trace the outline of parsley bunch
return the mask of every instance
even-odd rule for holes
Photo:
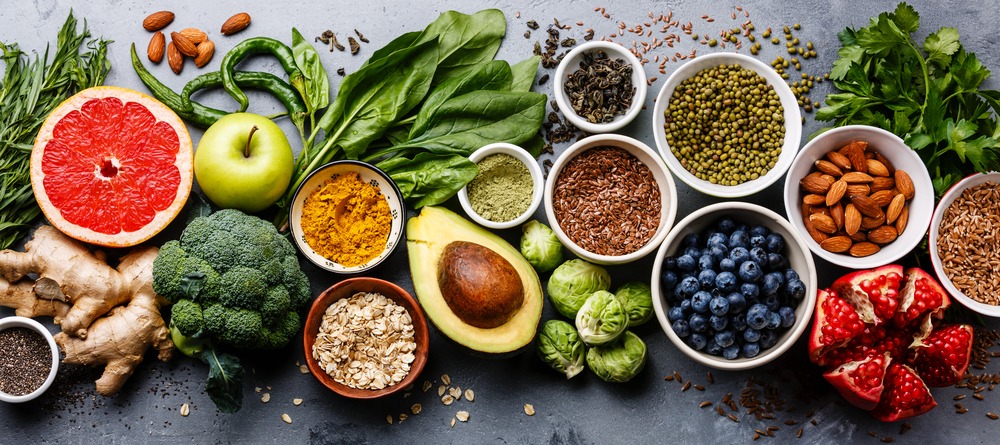
[[[829,76],[841,92],[827,95],[826,106],[817,111],[816,119],[833,122],[837,126],[857,124],[879,127],[901,136],[912,149],[916,150],[928,167],[938,195],[969,173],[1000,170],[1000,125],[996,113],[1000,112],[1000,91],[978,89],[991,72],[973,54],[963,49],[956,28],[944,27],[926,37],[921,46],[911,36],[919,29],[919,16],[912,6],[901,2],[893,12],[886,12],[872,18],[868,26],[857,30],[848,28],[837,34],[842,45]]]

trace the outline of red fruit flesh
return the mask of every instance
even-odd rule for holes
[[[828,289],[818,291],[816,307],[816,320],[811,331],[810,344],[810,358],[815,364],[825,365],[823,358],[827,351],[840,348],[866,329],[864,323],[860,320],[859,315],[849,303]]]
[[[929,387],[943,387],[955,385],[964,374],[968,367],[973,343],[973,328],[968,325],[949,325],[940,326],[918,344],[915,348],[914,366],[920,376]]]
[[[892,362],[887,371],[884,383],[885,388],[878,404],[870,413],[877,419],[884,422],[892,422],[916,416],[925,413],[937,405],[930,393],[928,387],[920,378],[913,369],[908,366]]]
[[[831,287],[838,295],[851,303],[865,323],[879,324],[892,318],[897,308],[899,295],[898,290],[903,277],[903,268],[899,265],[889,265],[866,271],[859,271],[844,276],[836,280]]]
[[[906,280],[900,295],[899,305],[893,319],[894,323],[900,327],[907,326],[914,322],[922,324],[925,322],[924,318],[930,316],[938,319],[942,316],[945,309],[950,306],[950,301],[941,285],[928,273],[918,268],[908,268],[905,273]]]
[[[887,353],[882,355],[871,355],[861,360],[848,362],[824,374],[823,377],[851,404],[865,410],[871,410],[877,406],[884,388],[884,378],[886,369],[892,360],[891,356]]]

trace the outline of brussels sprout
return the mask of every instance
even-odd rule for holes
[[[574,377],[584,369],[584,360],[585,348],[575,328],[567,322],[560,320],[548,320],[542,327],[538,340],[538,355],[542,360],[555,370],[565,374],[568,379]]]
[[[618,288],[614,294],[623,304],[626,312],[629,318],[629,327],[634,327],[647,322],[654,316],[654,310],[650,285],[639,282],[631,282],[625,284]]]
[[[520,242],[520,254],[540,273],[551,271],[563,261],[563,247],[553,231],[547,226],[536,220],[531,220],[522,227],[522,236]]]
[[[619,337],[628,327],[629,320],[623,304],[615,295],[605,291],[597,291],[588,298],[578,312],[575,320],[577,330],[581,339],[589,346],[595,346],[608,343]]]
[[[577,313],[589,296],[597,291],[607,291],[610,287],[610,274],[603,268],[580,259],[573,259],[565,262],[554,270],[547,284],[547,291],[554,306],[561,314],[574,320]]]
[[[647,356],[647,349],[645,343],[636,335],[630,331],[626,331],[624,335],[613,343],[589,349],[586,355],[586,361],[589,368],[601,379],[608,382],[625,382],[633,378],[643,369]]]

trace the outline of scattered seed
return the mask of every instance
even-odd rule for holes
[[[291,418],[287,413],[283,413],[281,416],[281,418],[286,424],[290,424],[292,423],[292,419]]]
[[[981,393],[974,393],[973,395],[973,399],[974,398],[981,401],[985,399],[984,398]]]
[[[716,408],[716,412],[721,416],[725,416],[725,413],[722,406],[721,405],[717,405]]]
[[[299,398],[296,398],[292,400],[293,405],[298,406],[302,404],[303,403],[303,399]]]
[[[668,375],[664,377],[665,382],[666,381],[672,381],[674,380],[674,376],[672,375]]]
[[[713,384],[715,383],[713,374],[709,371],[707,374],[707,379],[709,382],[709,383]]]
[[[959,394],[961,395],[955,395],[957,396],[953,397],[953,400],[957,401],[962,400],[966,397],[964,394]]]
[[[444,385],[440,385],[442,386],[439,386],[437,391],[439,397],[444,396],[447,390],[447,387]]]
[[[433,385],[429,380],[425,380],[422,385],[422,390],[423,392],[427,392]]]
[[[712,405],[714,404],[710,401],[704,401],[699,404],[699,408],[704,408]]]
[[[450,426],[453,428],[454,427],[456,423],[456,419],[455,418],[451,418],[450,422]]]
[[[467,389],[464,394],[467,401],[471,402],[474,401],[475,394],[474,394],[473,390],[469,389]]]
[[[300,373],[304,374],[308,374],[309,372],[309,370],[307,366],[305,365],[300,365],[299,368]]]
[[[968,412],[968,409],[964,408],[960,408],[956,410],[956,413],[960,414],[964,414]]]
[[[725,416],[727,417],[732,421],[738,423],[740,422],[737,416],[731,413],[730,413]]]
[[[683,385],[683,386],[681,390],[683,392],[688,390],[692,386],[690,380]]]
[[[189,415],[190,411],[190,407],[188,403],[184,403],[183,405],[182,403],[180,410],[180,414],[182,417],[186,417]]]
[[[683,383],[683,380],[680,375],[677,371],[674,371],[673,374],[674,379],[679,383]]]
[[[399,421],[401,422],[405,421],[408,417],[405,413],[401,413],[400,415],[399,413]]]
[[[801,427],[797,429],[795,434],[797,438],[801,438],[801,437],[803,433],[803,428]]]
[[[868,431],[867,434],[872,437],[875,438],[879,437],[878,436],[876,432],[872,431]]]
[[[392,415],[386,415],[386,420],[388,424],[392,425],[394,419]]]
[[[705,391],[705,387],[702,385],[698,384],[693,387],[697,390],[701,391]]]
[[[895,439],[894,438],[890,436],[887,436],[880,439],[882,443],[891,443],[895,442]]]
[[[411,412],[414,416],[415,415],[419,414],[422,410],[422,406],[420,403],[416,403],[411,406]]]
[[[454,397],[449,394],[447,394],[443,396],[441,400],[443,404],[447,406],[452,404],[455,400]]]
[[[470,415],[468,411],[459,411],[456,413],[456,417],[459,421],[463,422],[467,422],[469,418]]]
[[[524,404],[523,409],[525,414],[529,416],[534,416],[535,414],[535,410],[532,404]]]
[[[816,419],[814,418],[810,420],[810,424],[812,424],[814,426],[818,425],[818,423]]]
[[[997,414],[993,412],[990,412],[985,415],[992,420],[997,420],[999,417],[1000,419],[1000,415]]]
[[[444,374],[441,376],[441,380],[444,385],[450,385],[451,381],[450,377],[448,374]]]

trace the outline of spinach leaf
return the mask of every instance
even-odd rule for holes
[[[410,132],[410,137],[423,133],[427,125],[442,104],[451,98],[463,95],[474,91],[487,90],[507,91],[511,88],[512,75],[510,66],[505,61],[497,60],[481,64],[464,76],[454,77],[442,83],[433,89],[425,100]]]
[[[453,76],[459,76],[481,63],[492,60],[498,50],[506,29],[506,21],[502,12],[496,9],[486,9],[471,15],[464,14],[456,11],[447,11],[443,13],[422,32],[415,44],[437,39],[440,50],[438,66],[433,83],[436,85]]]
[[[400,157],[378,164],[390,176],[400,189],[407,202],[412,208],[417,209],[427,205],[437,205],[451,198],[478,174],[478,166],[464,156],[458,155],[444,155],[423,152],[410,159]]]
[[[330,89],[328,76],[320,60],[319,55],[314,46],[303,38],[301,34],[296,28],[292,28],[292,47],[293,55],[296,65],[305,78],[305,94],[303,98],[308,112],[311,114],[327,106],[329,102]]]
[[[533,56],[510,67],[513,75],[513,81],[510,91],[517,92],[529,92],[534,84],[534,80],[541,60],[541,56]]]
[[[413,31],[405,33],[394,39],[381,48],[373,52],[372,56],[362,64],[361,69],[375,62],[385,58],[397,51],[409,48],[416,44],[422,33],[421,31]]]

